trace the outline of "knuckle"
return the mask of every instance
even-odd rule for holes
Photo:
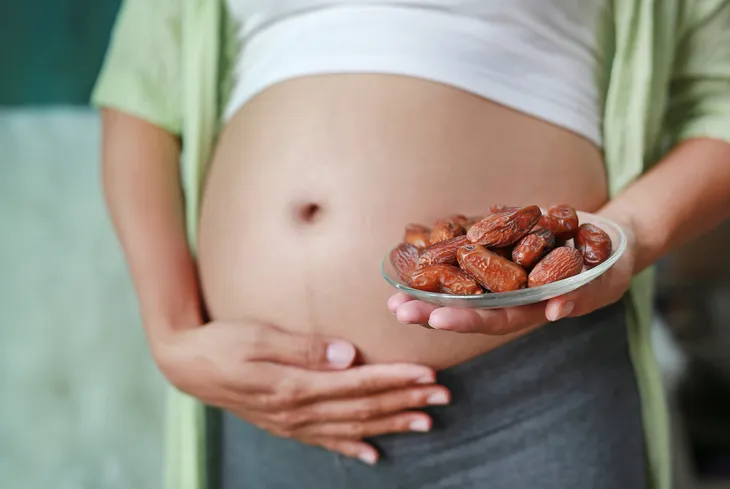
[[[382,404],[379,400],[373,399],[364,402],[355,412],[356,419],[361,421],[369,419],[373,417],[382,410]]]
[[[364,423],[352,423],[348,424],[345,430],[346,432],[346,436],[353,439],[361,439],[365,437],[367,431]]]
[[[247,343],[248,343],[250,352],[253,353],[260,351],[267,345],[268,337],[268,328],[263,325],[257,325],[251,327],[248,331]]]
[[[356,392],[362,393],[366,393],[375,390],[377,386],[377,382],[375,378],[371,377],[358,377],[353,382],[353,386]]]
[[[322,363],[326,355],[325,352],[325,347],[320,339],[315,337],[308,337],[303,340],[302,349],[302,355],[305,362],[309,365],[318,365]]]
[[[302,416],[293,411],[281,411],[271,415],[270,420],[274,424],[281,430],[289,432],[292,432],[300,427],[303,422]]]
[[[279,407],[291,407],[299,404],[303,397],[303,390],[300,383],[293,379],[288,379],[280,382],[275,392],[274,396],[278,403]]]
[[[407,398],[405,403],[407,407],[415,406],[423,404],[427,399],[431,392],[427,391],[416,390],[412,390],[409,394]]]

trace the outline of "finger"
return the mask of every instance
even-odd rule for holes
[[[428,367],[409,364],[389,364],[369,365],[351,368],[343,371],[331,372],[304,370],[293,367],[271,364],[261,364],[257,370],[256,379],[248,378],[241,380],[241,389],[256,387],[267,389],[258,394],[246,396],[246,406],[252,409],[271,411],[299,407],[321,401],[354,397],[363,397],[391,390],[422,384],[433,384],[435,380],[435,372]]]
[[[348,368],[354,361],[356,354],[354,346],[348,342],[336,339],[328,339],[315,335],[291,333],[269,326],[264,326],[255,329],[249,340],[251,352],[247,359],[251,361],[266,361],[312,369],[341,369]]]
[[[357,440],[386,434],[410,432],[429,432],[432,426],[431,418],[425,413],[414,412],[410,413],[401,413],[363,422],[340,422],[316,424],[305,426],[295,431],[295,436],[312,437],[330,437],[344,439]]]
[[[465,333],[478,333],[492,335],[505,335],[536,327],[546,322],[544,302],[531,305],[499,309],[462,309],[447,307],[434,310],[429,319],[429,324],[435,329],[439,329]]]
[[[397,292],[390,297],[387,302],[387,307],[392,313],[396,313],[399,307],[407,302],[414,300],[412,297],[402,292]]]
[[[545,313],[547,319],[551,321],[557,321],[564,318],[579,316],[590,313],[603,306],[620,299],[621,293],[615,295],[611,282],[609,272],[597,278],[588,284],[576,290],[564,295],[552,299],[547,302]]]
[[[565,295],[554,298],[548,301],[545,308],[545,315],[548,320],[554,322],[574,314],[576,302],[585,302],[584,298],[588,293],[589,297],[591,290],[595,290],[595,286],[590,286],[593,284],[589,284]],[[583,308],[587,305],[583,304]]]
[[[299,415],[305,420],[304,424],[316,422],[351,421],[355,420],[362,421],[412,409],[428,406],[445,405],[450,402],[450,392],[443,386],[430,386],[428,387],[410,387],[359,398],[325,401],[308,406]]]
[[[398,321],[409,324],[427,324],[431,313],[438,308],[438,306],[420,301],[416,300],[411,300],[398,307],[396,314]]]
[[[375,465],[379,459],[379,454],[372,446],[366,443],[358,441],[346,440],[331,438],[322,438],[324,439],[314,440],[310,444],[318,445],[330,451],[338,453],[350,458],[358,459],[364,463],[370,465]]]
[[[634,263],[630,253],[625,253],[617,263],[606,272],[588,284],[567,294],[550,300],[546,306],[546,317],[553,322],[566,317],[582,316],[620,300],[628,289],[634,274]]]

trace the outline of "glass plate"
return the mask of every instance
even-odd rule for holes
[[[537,287],[499,293],[490,293],[468,296],[461,296],[439,293],[427,292],[411,288],[400,282],[398,276],[389,260],[389,253],[385,256],[381,266],[381,272],[386,281],[396,288],[419,300],[441,306],[488,309],[519,306],[531,304],[547,300],[570,292],[587,284],[601,275],[611,268],[626,250],[627,244],[627,238],[622,228],[614,222],[605,218],[592,214],[578,211],[579,223],[592,223],[604,230],[611,237],[613,253],[606,261],[591,269],[584,269],[580,274],[563,280]]]

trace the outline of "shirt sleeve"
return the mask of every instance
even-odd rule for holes
[[[667,117],[667,126],[672,140],[676,143],[690,138],[705,137],[719,139],[730,143],[730,0],[687,0],[682,16],[683,20],[674,62]]]
[[[176,134],[180,135],[182,124],[181,37],[181,0],[123,0],[112,31],[108,49],[92,94],[92,104],[97,107],[113,108],[136,116]]]

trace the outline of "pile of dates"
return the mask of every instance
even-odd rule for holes
[[[497,293],[544,285],[577,275],[586,267],[593,267],[608,259],[612,252],[612,242],[607,233],[593,224],[580,223],[575,209],[566,205],[551,206],[544,215],[537,205],[522,207],[493,206],[486,217],[471,219],[459,214],[437,221],[432,228],[417,224],[406,225],[404,241],[390,252],[390,260],[403,283],[415,289],[457,295],[477,295],[486,292]]]

